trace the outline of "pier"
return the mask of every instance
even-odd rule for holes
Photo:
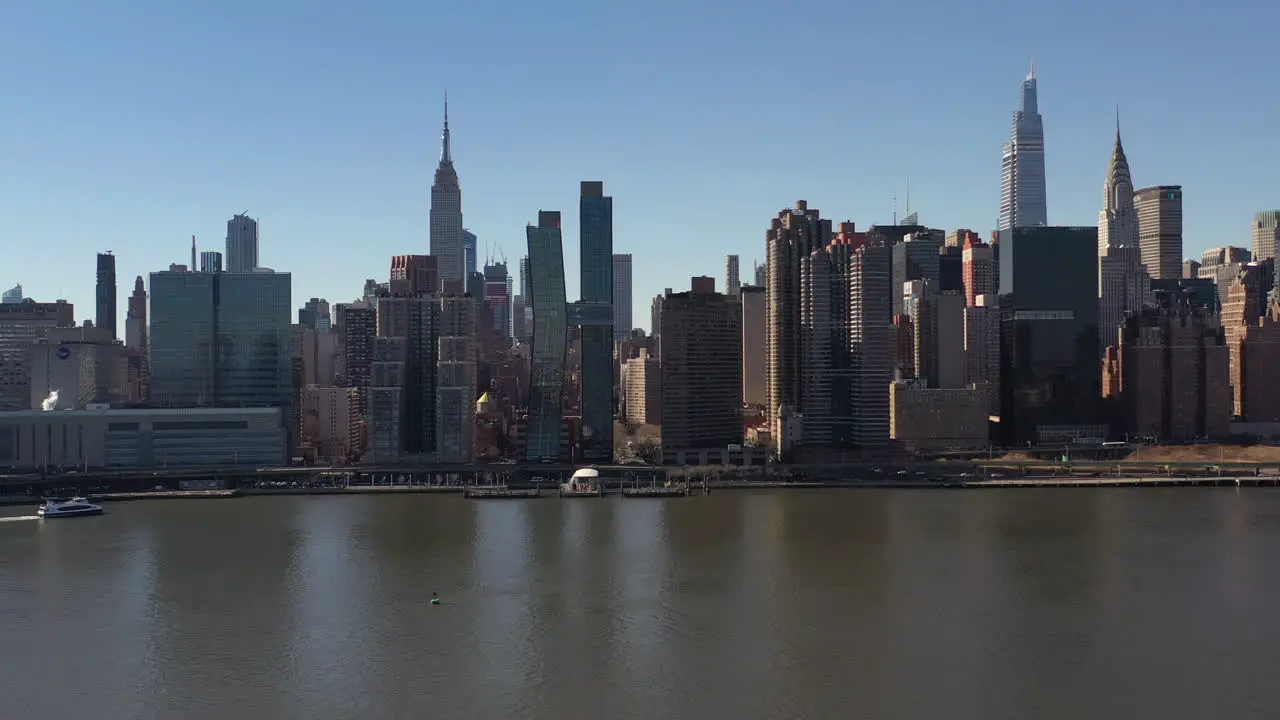
[[[559,496],[565,498],[592,497],[603,497],[603,490],[598,487],[582,487],[573,489],[561,487],[559,491]]]
[[[1280,476],[1249,476],[1227,477],[1197,477],[1193,476],[1177,477],[1062,477],[987,479],[947,484],[943,486],[973,489],[1021,488],[1047,488],[1158,487],[1280,487]]]
[[[535,487],[531,488],[515,488],[504,486],[474,486],[465,488],[464,497],[471,499],[529,499],[541,497],[541,490]]]
[[[656,498],[685,497],[689,495],[689,487],[687,483],[678,483],[670,485],[659,485],[624,487],[622,491],[623,497],[632,498]]]
[[[94,502],[109,501],[126,501],[146,499],[225,498],[231,498],[240,495],[240,490],[199,490],[177,491],[154,491],[89,494],[86,499]]]

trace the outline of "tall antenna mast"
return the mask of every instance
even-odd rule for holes
[[[905,209],[908,216],[911,212],[910,207],[911,183],[910,177],[908,174],[907,178],[906,191],[906,207]]]
[[[897,204],[896,191],[890,196],[892,197],[893,217],[893,225],[896,226],[897,224]]]

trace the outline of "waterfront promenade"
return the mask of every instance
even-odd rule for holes
[[[648,488],[686,483],[694,489],[871,488],[952,489],[1132,487],[1268,486],[1280,485],[1280,462],[1247,455],[1231,460],[1232,454],[1221,452],[1219,462],[1116,459],[1064,459],[902,458],[881,461],[713,466],[592,465],[600,472],[601,484],[608,491]],[[215,497],[231,495],[320,495],[422,493],[465,493],[467,488],[541,489],[549,496],[579,467],[567,464],[495,464],[323,467],[313,466],[132,469],[0,474],[0,504],[31,502],[31,498],[79,495],[106,500]],[[494,492],[480,491],[471,496],[493,496]]]
[[[919,459],[903,458],[894,460],[792,464],[677,466],[638,465],[592,465],[606,482],[682,480],[819,481],[881,480],[901,476],[968,480],[974,478],[995,479],[1057,477],[1147,477],[1280,475],[1280,461],[1221,460],[1188,462],[1116,460],[1076,460],[1067,462],[1039,459]],[[146,468],[111,470],[71,470],[56,474],[16,471],[0,472],[0,487],[29,484],[139,484],[148,485],[216,480],[235,487],[273,482],[287,483],[342,479],[349,484],[381,485],[396,484],[422,485],[559,483],[581,466],[568,464],[508,464],[306,466],[174,468]]]
[[[1056,476],[958,479],[944,478],[910,479],[790,480],[715,480],[692,486],[692,490],[705,490],[708,495],[720,490],[769,491],[828,489],[980,490],[1049,489],[1240,487],[1280,487],[1280,475],[1234,475],[1230,476],[1117,476],[1083,477]],[[462,495],[477,499],[531,499],[559,497],[551,485],[522,485],[518,486],[462,484],[442,485],[412,484],[318,486],[304,485],[245,487],[221,490],[148,490],[133,492],[83,492],[92,501],[109,502],[173,499],[217,499],[256,496],[436,495]],[[605,496],[647,497],[682,497],[690,493],[666,491],[663,487],[640,486],[617,481],[603,484]],[[0,505],[17,505],[39,503],[41,498],[36,494],[16,493],[0,495]]]

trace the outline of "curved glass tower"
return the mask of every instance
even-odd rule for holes
[[[538,225],[526,228],[531,287],[526,290],[532,299],[533,323],[529,413],[526,435],[526,460],[530,462],[553,462],[559,459],[563,421],[563,394],[568,335],[567,301],[565,285],[560,213],[555,211],[539,211]]]
[[[1019,109],[1014,113],[1010,141],[1004,145],[1002,160],[1002,189],[998,229],[1004,230],[1016,227],[1043,227],[1048,226],[1045,171],[1043,122],[1038,110],[1037,85],[1033,67],[1022,85]]]

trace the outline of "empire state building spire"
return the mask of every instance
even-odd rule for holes
[[[434,176],[431,192],[429,239],[430,254],[436,257],[442,284],[447,282],[460,283],[465,282],[463,256],[463,222],[461,202],[461,191],[457,174],[452,161],[451,135],[448,117],[448,100],[446,92],[445,98],[440,160]]]
[[[450,143],[450,134],[448,116],[448,96],[446,90],[444,98],[444,114],[442,138],[442,146],[440,162],[441,165],[452,165],[452,161]]]

